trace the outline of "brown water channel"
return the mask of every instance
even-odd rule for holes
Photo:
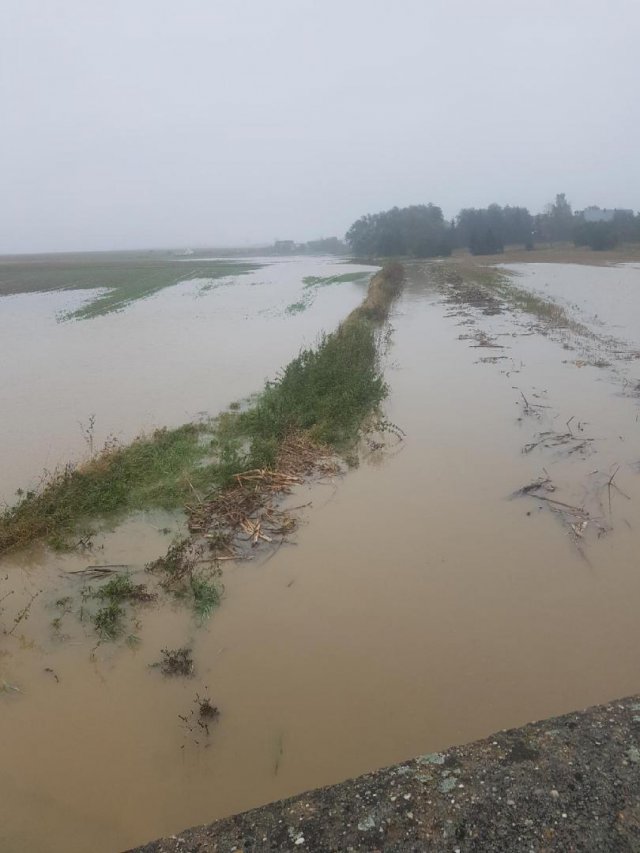
[[[295,503],[313,502],[293,543],[254,561],[223,565],[225,595],[221,605],[201,628],[183,608],[140,606],[137,645],[96,643],[96,636],[68,613],[58,631],[52,629],[56,600],[82,582],[67,572],[87,566],[87,554],[61,558],[37,553],[0,564],[0,605],[4,635],[0,644],[0,849],[8,851],[113,851],[273,799],[528,721],[637,691],[640,687],[639,553],[640,445],[637,399],[628,392],[635,365],[627,360],[618,370],[588,366],[569,346],[581,344],[535,332],[528,317],[508,311],[493,316],[447,299],[426,266],[415,265],[392,320],[393,338],[387,358],[388,416],[406,432],[406,440],[383,451],[364,452],[361,466],[345,476],[299,489]],[[175,529],[176,519],[137,518],[103,538],[99,561],[140,566],[166,549],[165,525]],[[192,646],[196,675],[170,679],[151,667],[163,647]],[[209,695],[221,713],[208,732],[189,725],[196,695]],[[538,478],[546,484],[532,496],[509,497]],[[40,589],[27,616],[15,626],[16,615]]]

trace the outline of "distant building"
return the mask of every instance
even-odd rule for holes
[[[292,240],[276,240],[273,247],[275,252],[281,254],[290,254],[294,252],[296,247],[296,243]]]
[[[582,212],[582,216],[585,222],[593,223],[594,222],[611,222],[618,213],[626,216],[633,215],[633,211],[625,209],[603,209],[596,206],[591,206],[586,208]]]

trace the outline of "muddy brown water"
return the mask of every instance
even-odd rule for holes
[[[98,555],[57,557],[37,552],[1,564],[0,596],[13,588],[0,616],[7,631],[35,591],[42,590],[29,612],[0,645],[0,750],[0,849],[10,851],[112,851],[293,793],[505,728],[639,690],[640,601],[638,502],[640,498],[638,405],[618,371],[589,366],[579,356],[579,343],[533,333],[529,319],[509,312],[487,318],[477,310],[444,304],[426,269],[416,264],[392,319],[393,341],[387,358],[388,416],[408,433],[404,442],[364,456],[361,466],[341,478],[304,487],[291,500],[312,503],[294,543],[271,555],[224,567],[225,600],[202,628],[180,607],[141,606],[138,645],[96,643],[95,635],[70,615],[63,618],[62,639],[51,628],[55,600],[81,583],[67,572],[95,561],[141,565],[167,548],[166,525],[175,528],[176,520],[157,516],[137,517],[104,538]],[[589,510],[589,523],[579,537],[543,499],[508,497],[547,470],[556,490],[545,495]],[[192,679],[167,679],[148,665],[158,660],[160,648],[192,645],[197,672]],[[179,716],[189,716],[196,694],[208,694],[221,711],[209,734],[189,731]],[[542,433],[571,430],[594,441],[572,453],[572,443],[522,450]],[[476,346],[479,330],[504,349]],[[627,361],[620,368],[630,383],[637,368]],[[536,412],[525,412],[522,392]]]

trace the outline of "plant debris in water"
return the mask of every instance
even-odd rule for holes
[[[178,716],[187,732],[192,735],[195,743],[199,744],[198,736],[203,735],[207,737],[211,734],[209,726],[218,719],[220,713],[218,707],[213,704],[209,696],[205,695],[202,699],[197,693],[192,707],[187,714]]]
[[[192,608],[201,621],[206,619],[219,604],[222,597],[222,590],[217,580],[220,571],[214,568],[198,567],[201,562],[202,548],[189,538],[185,537],[173,543],[165,555],[148,564],[146,570],[160,576],[162,588],[180,600],[190,600]]]
[[[166,554],[147,564],[146,569],[149,572],[162,574],[163,578],[161,584],[165,589],[170,591],[180,589],[186,579],[190,578],[199,558],[199,552],[189,537],[184,537],[172,543],[167,550]]]
[[[117,574],[95,593],[97,598],[114,602],[149,602],[156,598],[155,594],[149,592],[145,584],[134,584],[128,574]]]
[[[211,720],[216,718],[219,714],[218,708],[212,704],[209,697],[204,697],[202,700],[198,695],[196,699],[199,709],[199,717],[203,720]]]
[[[175,649],[161,649],[162,659],[159,663],[151,665],[159,668],[163,675],[168,676],[181,676],[188,677],[193,675],[194,671],[194,663],[191,649],[186,647]]]

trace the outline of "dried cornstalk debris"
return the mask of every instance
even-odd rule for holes
[[[545,470],[544,475],[515,491],[510,497],[511,499],[522,496],[529,495],[538,496],[534,494],[541,490],[548,492],[554,492],[556,488],[547,472]]]
[[[527,454],[538,447],[552,448],[561,447],[565,448],[567,454],[578,453],[585,453],[589,450],[591,445],[596,439],[592,438],[576,437],[572,432],[560,433],[550,430],[539,433],[534,440],[524,445],[522,452]]]
[[[594,528],[599,537],[609,532],[611,528],[607,525],[602,516],[591,512],[584,506],[574,505],[550,496],[557,490],[549,475],[544,469],[544,475],[519,489],[510,495],[511,499],[518,497],[529,497],[544,503],[547,507],[564,525],[584,557],[579,545],[589,527]]]
[[[314,441],[303,433],[292,433],[283,441],[273,468],[252,469],[236,474],[231,484],[213,497],[187,507],[189,532],[207,540],[214,558],[220,560],[246,558],[246,547],[254,548],[261,544],[273,544],[275,539],[283,540],[297,529],[298,520],[294,513],[298,509],[279,506],[283,498],[310,478],[334,476],[342,472],[342,467],[329,448]]]

